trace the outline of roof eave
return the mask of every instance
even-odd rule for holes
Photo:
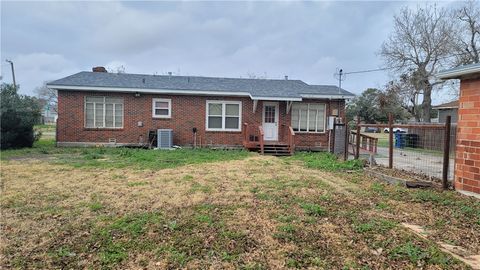
[[[59,90],[82,91],[93,91],[112,92],[135,93],[166,94],[189,95],[221,96],[230,96],[245,97],[249,97],[253,100],[259,100],[282,101],[302,101],[302,97],[291,97],[259,96],[252,96],[249,92],[231,91],[216,91],[194,90],[163,89],[137,88],[108,87],[88,86],[59,85],[58,85],[48,84],[46,86],[51,89]]]
[[[464,68],[456,69],[445,70],[438,73],[437,73],[436,77],[437,77],[444,80],[451,79],[458,79],[462,77],[478,73],[480,73],[480,65],[476,65],[472,66],[468,66]]]
[[[271,101],[302,101],[302,98],[300,97],[276,97],[272,96],[268,97],[264,96],[251,96],[252,100],[256,100]]]
[[[431,108],[434,109],[440,110],[444,109],[458,109],[458,106],[446,106],[448,107],[442,106],[435,106]]]
[[[192,95],[203,95],[226,96],[242,96],[251,97],[250,93],[246,92],[232,91],[229,92],[225,91],[215,91],[193,90],[164,89],[138,88],[109,87],[76,86],[68,85],[57,85],[47,84],[46,86],[51,89],[60,90],[83,91],[92,91],[113,92],[136,93],[136,92],[140,93],[163,94],[169,94]]]
[[[351,99],[355,97],[355,95],[341,94],[336,94],[332,95],[326,94],[301,94],[302,99],[303,98],[316,99]]]

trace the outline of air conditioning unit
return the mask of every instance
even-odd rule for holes
[[[173,130],[171,129],[158,129],[157,132],[157,147],[160,149],[171,149],[173,145]]]

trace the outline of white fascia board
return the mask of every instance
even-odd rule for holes
[[[448,70],[442,71],[436,74],[436,77],[446,80],[447,79],[457,79],[460,77],[476,73],[480,73],[480,64],[475,64],[477,65],[470,65],[463,68],[454,69],[452,70]]]
[[[302,101],[302,98],[297,98],[277,97],[252,97],[252,100],[257,100],[274,101]]]
[[[184,90],[162,89],[154,89],[132,88],[108,87],[100,87],[80,86],[58,85],[48,85],[47,83],[47,87],[51,89],[62,90],[92,91],[115,92],[122,92],[133,93],[137,92],[141,93],[164,94],[194,95],[203,95],[226,96],[246,96],[251,98],[250,93],[246,92],[227,92],[213,91],[191,90]]]
[[[301,94],[302,98],[322,99],[350,99],[355,97],[352,95],[325,95],[307,94]]]
[[[445,106],[447,107],[441,106],[435,106],[431,108],[434,109],[441,110],[446,109],[458,109],[458,106]]]

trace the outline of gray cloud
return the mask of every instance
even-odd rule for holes
[[[392,17],[405,3],[393,2],[177,2],[3,2],[1,18],[1,58],[9,58],[15,61],[18,81],[23,93],[32,94],[34,88],[41,85],[43,81],[53,80],[98,65],[104,65],[112,68],[123,64],[127,72],[153,74],[171,71],[185,75],[223,76],[246,77],[247,73],[266,74],[270,78],[281,78],[285,75],[311,83],[324,84],[337,84],[333,74],[339,66],[346,71],[362,70],[379,67],[383,62],[375,55],[381,44],[387,37],[392,27]],[[381,87],[389,78],[386,72],[347,76],[343,84],[347,90],[358,93],[368,87]],[[12,81],[8,66],[3,62],[1,66],[4,81]],[[417,5],[409,1],[408,5]]]

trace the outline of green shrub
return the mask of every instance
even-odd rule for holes
[[[0,88],[1,102],[0,110],[1,118],[1,149],[32,147],[35,140],[39,138],[40,133],[34,134],[34,125],[40,120],[40,106],[38,100],[35,98],[17,94],[17,89],[12,85],[2,84]]]

